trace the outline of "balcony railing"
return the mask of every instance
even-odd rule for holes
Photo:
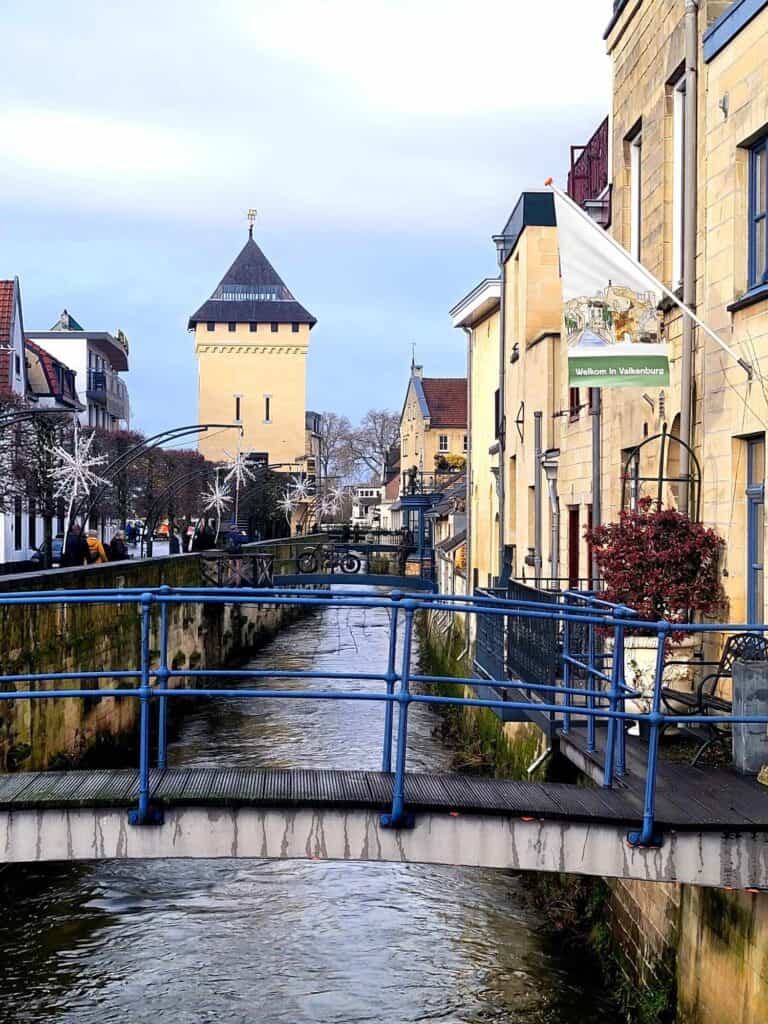
[[[402,474],[401,481],[401,495],[426,495],[444,492],[452,484],[456,482],[465,471],[464,466],[456,468],[450,467],[429,472],[416,471],[412,470]]]
[[[105,406],[110,414],[119,419],[127,419],[129,406],[127,387],[117,374],[112,371],[94,370],[90,369],[87,374],[87,395],[88,399]]]
[[[585,146],[571,146],[571,167],[568,177],[567,194],[591,215],[601,226],[606,227],[610,224],[611,214],[608,159],[609,141],[609,120],[607,116]]]

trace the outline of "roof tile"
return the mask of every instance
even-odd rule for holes
[[[431,427],[467,427],[467,378],[422,378],[421,382],[429,411]]]

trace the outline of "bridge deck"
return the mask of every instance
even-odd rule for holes
[[[688,764],[661,759],[657,766],[656,817],[660,827],[690,828],[689,821],[695,821],[699,830],[761,831],[768,828],[768,788],[728,767],[692,767]],[[648,754],[648,744],[638,737],[626,736],[626,775],[615,780],[615,792],[634,808],[636,815],[642,815]],[[596,728],[596,751],[588,753],[586,730],[581,724],[575,724],[567,736],[558,734],[561,752],[596,782],[602,781],[606,735],[605,728]]]
[[[315,807],[388,811],[392,802],[393,776],[379,772],[312,770],[179,769],[153,770],[151,777],[152,802],[165,806],[274,807]],[[511,781],[456,775],[409,774],[406,779],[406,805],[415,812],[456,812],[463,815],[490,814],[551,820],[636,825],[642,815],[642,803],[632,787],[620,785],[615,791],[573,785]],[[128,770],[19,773],[0,777],[0,810],[26,810],[134,807],[138,794],[137,772]],[[768,795],[760,792],[749,800],[700,799],[694,800],[659,797],[658,827],[683,831],[768,831]]]

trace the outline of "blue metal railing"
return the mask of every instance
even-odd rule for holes
[[[484,594],[411,596],[351,587],[340,592],[317,592],[300,588],[228,589],[162,587],[151,590],[134,589],[8,593],[0,596],[0,606],[106,604],[136,605],[141,636],[141,659],[138,668],[0,675],[0,700],[42,700],[93,697],[128,697],[139,701],[139,797],[130,819],[136,826],[161,823],[162,809],[152,806],[150,784],[152,707],[157,703],[157,767],[166,767],[168,701],[185,697],[368,701],[380,702],[385,707],[381,770],[391,774],[394,753],[393,798],[390,812],[382,816],[382,825],[398,828],[414,823],[404,803],[409,709],[413,703],[527,710],[531,702],[415,691],[412,686],[475,687],[479,679],[420,674],[413,671],[413,630],[418,611],[440,610],[468,616],[521,617],[562,623],[562,677],[553,684],[522,680],[517,688],[537,695],[537,709],[556,715],[567,733],[575,715],[586,719],[589,750],[595,750],[595,724],[604,720],[606,731],[602,784],[607,787],[626,772],[624,741],[626,722],[646,721],[649,735],[642,829],[629,833],[628,842],[641,847],[660,844],[654,827],[659,741],[662,729],[673,723],[697,724],[752,723],[768,724],[768,715],[666,715],[661,713],[661,684],[667,657],[667,640],[676,632],[695,633],[766,632],[768,625],[700,625],[640,622],[632,610],[581,592],[554,596],[548,601],[513,600]],[[169,614],[174,605],[253,605],[304,608],[380,608],[389,614],[389,640],[386,667],[368,672],[268,669],[173,669],[168,662]],[[649,711],[627,710],[626,701],[641,695],[627,686],[624,676],[624,637],[628,628],[655,636],[658,642],[654,684]],[[291,690],[226,687],[227,681],[276,677],[313,681],[342,680],[384,684],[383,688],[349,691],[315,688]],[[74,682],[87,683],[105,678],[118,682],[110,688],[35,689],[38,684]],[[595,653],[597,635],[609,634],[613,645],[612,668],[608,673]],[[155,608],[159,653],[152,665],[153,612]],[[586,650],[575,649],[570,641],[575,633],[586,638]],[[205,679],[218,683],[197,688],[193,683]],[[398,722],[396,744],[393,751],[395,708]],[[119,684],[138,679],[138,689]],[[574,685],[577,673],[585,684]]]

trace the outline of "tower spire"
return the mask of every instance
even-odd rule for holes
[[[253,227],[257,214],[257,210],[254,208],[250,208],[248,211],[247,218],[249,225],[248,231],[249,239],[252,240],[253,238]]]

